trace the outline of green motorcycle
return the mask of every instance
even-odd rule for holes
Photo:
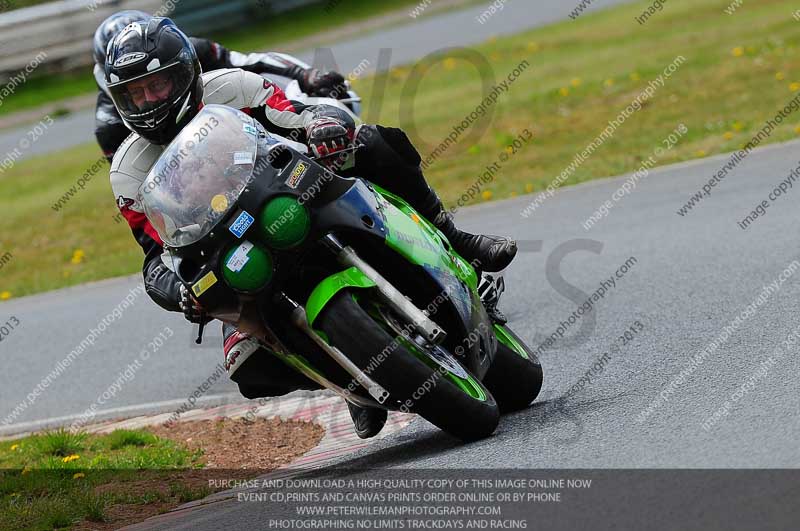
[[[208,104],[167,148],[140,188],[139,198],[171,257],[174,271],[211,317],[230,323],[259,340],[272,354],[313,381],[355,404],[416,413],[446,432],[467,441],[492,435],[503,412],[527,407],[539,393],[544,375],[536,355],[507,326],[495,307],[503,282],[478,275],[475,267],[457,255],[441,232],[415,212],[404,200],[364,180],[335,175],[285,140],[267,133],[259,123],[239,110]]]

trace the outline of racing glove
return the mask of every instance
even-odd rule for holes
[[[336,157],[337,153],[351,146],[355,135],[355,124],[349,116],[338,108],[327,106],[320,106],[314,113],[314,117],[306,127],[307,140],[310,149],[319,162],[333,171],[341,168],[347,158],[346,153]]]
[[[185,285],[181,284],[179,288],[180,294],[179,306],[186,319],[192,323],[198,324],[204,321],[204,312],[202,307],[196,299],[194,299]]]
[[[305,71],[299,82],[301,89],[310,96],[325,97],[336,99],[344,99],[348,97],[348,91],[344,77],[339,73],[331,71],[323,73],[313,67]]]

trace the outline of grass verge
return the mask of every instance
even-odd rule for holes
[[[636,5],[626,5],[480,45],[477,50],[489,60],[499,82],[524,59],[531,64],[493,106],[493,115],[484,135],[472,143],[458,142],[434,162],[425,174],[449,204],[453,205],[505,151],[509,143],[529,128],[534,138],[502,163],[502,169],[481,187],[478,201],[506,197],[543,189],[679,54],[687,59],[642,108],[630,116],[602,146],[570,175],[565,185],[636,170],[681,122],[689,129],[676,145],[657,159],[660,165],[736,150],[752,138],[772,116],[800,91],[800,23],[792,19],[792,0],[770,0],[746,4],[732,16],[725,15],[726,0],[673,0],[641,27],[633,18],[641,14]],[[0,270],[0,297],[25,294],[141,270],[141,253],[122,224],[113,223],[114,205],[107,181],[99,175],[58,214],[49,208],[97,158],[96,148],[89,146],[34,160],[23,161],[0,177],[0,256],[7,250],[15,257]],[[462,59],[448,58],[435,64],[420,83],[413,102],[416,122],[409,132],[425,158],[484,98],[476,68]],[[401,66],[378,78],[359,80],[356,85],[368,104],[379,99],[382,113],[367,113],[366,120],[407,127],[409,113],[408,80],[418,75]],[[798,137],[800,116],[793,116],[775,129],[768,141],[775,142]],[[377,89],[385,80],[387,88],[382,96]]]
[[[250,479],[290,462],[318,444],[324,430],[315,424],[274,419],[258,419],[249,422],[239,418],[184,422],[142,430],[116,430],[108,434],[75,433],[63,430],[35,435],[12,441],[0,442],[0,529],[29,530],[68,528],[111,530],[140,521],[223,488],[224,483],[215,480]],[[230,451],[245,439],[252,442],[245,448]]]
[[[204,496],[209,492],[198,489],[190,493],[177,480],[174,470],[200,468],[202,452],[189,450],[174,441],[158,438],[145,431],[118,430],[106,435],[75,434],[61,430],[0,444],[0,529],[42,529],[69,528],[81,521],[103,523],[109,520],[108,508],[120,504],[176,503]],[[146,479],[156,485],[162,481],[170,485],[170,491],[162,492],[158,489],[130,489],[131,484]]]

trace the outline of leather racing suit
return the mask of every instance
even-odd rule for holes
[[[300,83],[301,89],[307,92],[313,88],[310,77],[314,70],[307,64],[292,56],[276,52],[243,54],[235,51],[229,51],[221,45],[211,40],[191,37],[192,41],[204,72],[228,68],[238,68],[259,74],[263,73],[280,76],[296,80]],[[113,159],[114,154],[122,143],[131,133],[122,120],[108,93],[102,65],[94,65],[94,76],[100,90],[97,96],[95,118],[95,136],[100,147],[109,162]]]
[[[110,180],[121,214],[127,221],[135,238],[145,253],[143,272],[147,294],[158,304],[168,311],[180,311],[180,283],[164,250],[160,237],[146,217],[137,197],[139,188],[165,147],[151,143],[136,134],[131,134],[118,149],[111,165]],[[269,131],[302,143],[307,142],[305,127],[322,116],[333,116],[343,123],[350,117],[338,108],[324,105],[308,106],[289,100],[278,86],[256,74],[239,69],[223,69],[202,74],[201,79],[204,85],[203,104],[223,104],[239,109],[255,118]],[[403,197],[423,214],[425,202],[435,195],[426,182],[420,168],[420,156],[402,130],[362,124],[358,129],[350,119],[348,135],[363,146],[348,163],[350,170],[339,171],[342,175],[355,174],[371,180],[380,186]],[[275,357],[263,352],[256,341],[236,331],[234,327],[226,325],[224,329],[225,366],[230,377],[239,384],[240,392],[248,398],[282,395],[299,388],[318,388],[317,384],[288,368]]]

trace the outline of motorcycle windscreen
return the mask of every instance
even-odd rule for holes
[[[253,119],[240,111],[222,105],[206,105],[169,145],[152,168],[139,190],[138,198],[148,218],[165,244],[174,247],[191,245],[206,236],[221,218],[229,212],[254,173],[259,134],[264,132]]]

